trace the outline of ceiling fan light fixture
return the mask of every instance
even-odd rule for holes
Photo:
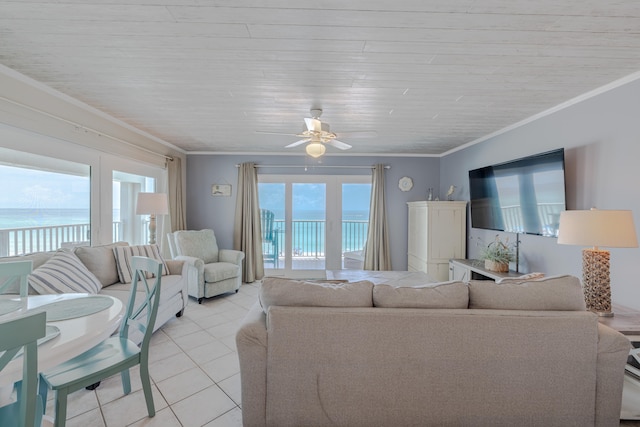
[[[310,142],[306,147],[306,153],[312,157],[317,158],[325,154],[326,148],[323,143],[317,142]]]

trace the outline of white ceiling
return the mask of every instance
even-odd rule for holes
[[[303,146],[285,150],[284,146],[299,138],[259,134],[254,131],[299,133],[311,107],[323,108],[323,117],[340,139],[353,145],[348,154],[439,154],[492,133],[584,93],[640,70],[640,2],[636,0],[327,0],[304,1],[284,0],[58,0],[54,1],[0,0],[0,63],[86,103],[189,152],[304,152]],[[340,138],[340,131],[377,130],[375,138]],[[329,153],[340,151],[329,146]]]

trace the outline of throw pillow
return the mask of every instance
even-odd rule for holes
[[[397,287],[386,284],[375,285],[373,289],[373,298],[374,306],[378,307],[397,308],[420,308],[443,309],[464,309],[468,308],[469,298],[469,293],[467,284],[460,281],[450,281],[452,282],[433,283],[415,286],[399,286]]]
[[[50,259],[31,273],[28,278],[30,286],[39,294],[80,293],[84,293],[97,294],[102,287],[100,282],[94,274],[90,272],[77,256],[73,252],[61,250],[55,253]]]
[[[470,281],[469,286],[469,309],[536,310],[583,311],[586,307],[580,281],[577,277],[566,275],[561,276],[551,276],[546,278],[518,283],[508,283],[498,284],[492,281]]]
[[[333,307],[372,307],[372,293],[373,283],[366,281],[339,283],[322,283],[280,278],[268,277],[263,279],[259,294],[259,300],[265,314],[270,306],[310,306]]]
[[[118,282],[119,280],[115,258],[113,251],[113,247],[118,246],[128,246],[127,242],[117,242],[115,243],[98,246],[82,246],[74,248],[74,252],[83,263],[100,281],[103,287],[111,285]]]
[[[124,246],[117,246],[112,249],[115,257],[119,279],[120,283],[131,283],[133,276],[133,272],[131,266],[131,256],[141,256],[151,258],[161,262],[162,264],[162,274],[163,276],[168,274],[168,268],[164,259],[162,257],[158,245],[152,245]],[[151,278],[151,274],[147,272],[147,278]]]

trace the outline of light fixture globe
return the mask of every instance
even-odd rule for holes
[[[325,154],[326,148],[321,142],[310,142],[306,147],[306,153],[312,157],[317,158]]]

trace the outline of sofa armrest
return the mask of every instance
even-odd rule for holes
[[[194,257],[188,256],[177,256],[174,260],[182,261],[188,264],[193,266],[197,269],[198,273],[198,274],[202,274],[204,269],[204,262],[202,259]]]
[[[184,271],[184,264],[186,264],[186,261],[184,260],[166,259],[165,262],[168,268],[170,276],[171,275],[182,275]]]
[[[598,344],[596,374],[596,403],[595,426],[618,426],[619,422],[624,380],[624,369],[631,345],[628,339],[622,334],[605,325],[598,324]],[[616,402],[615,406],[612,402]]]
[[[220,249],[219,252],[219,261],[232,263],[241,266],[243,260],[245,255],[242,251],[227,249]]]
[[[266,400],[267,392],[266,388],[267,368],[267,342],[266,315],[257,301],[248,312],[236,334],[236,342],[242,378],[241,385],[243,426],[264,426],[266,422]]]

